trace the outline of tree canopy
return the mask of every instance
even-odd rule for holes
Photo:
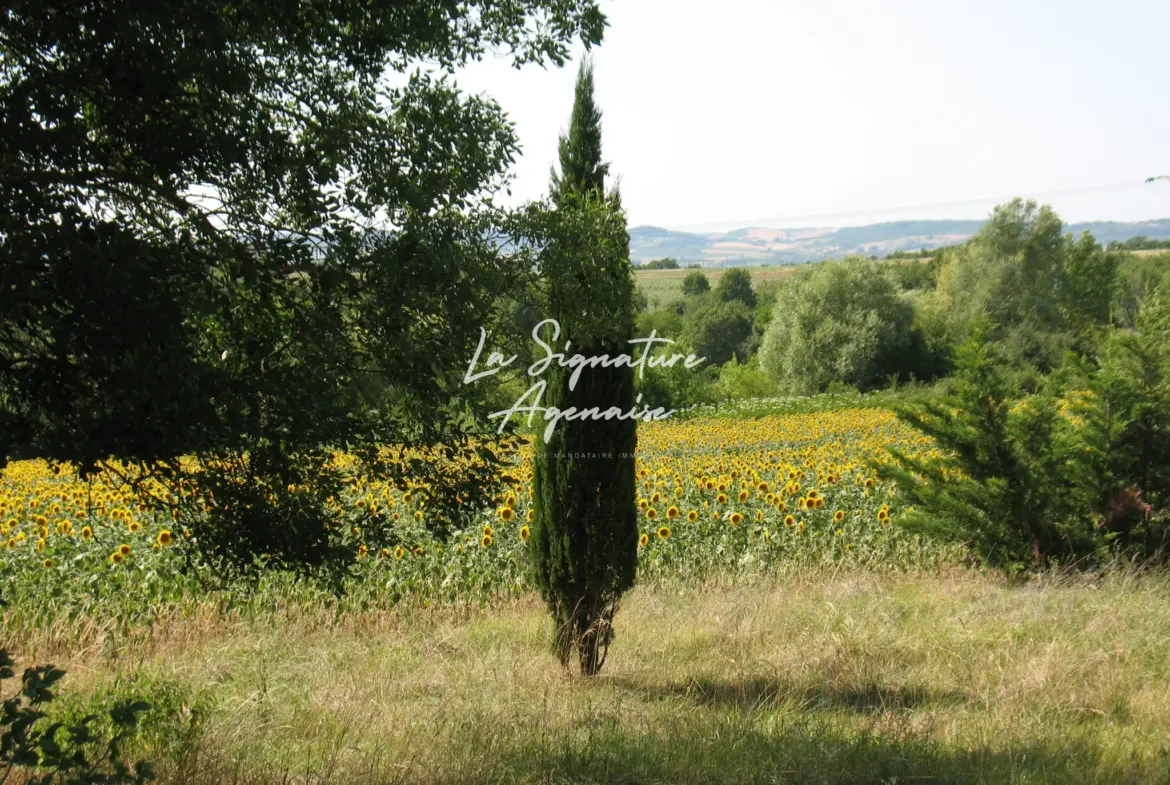
[[[733,268],[726,271],[720,279],[715,291],[719,299],[725,302],[739,301],[749,308],[755,307],[757,301],[755,292],[752,288],[752,280],[750,272],[743,268]]]
[[[878,263],[859,257],[853,257],[839,263],[826,263],[801,272],[794,281],[780,292],[760,349],[760,365],[787,393],[809,394],[824,392],[833,381],[864,388],[879,383],[895,357],[909,345],[913,315],[911,305],[902,299],[889,279],[881,273]]]
[[[492,326],[498,296],[525,279],[524,254],[503,254],[496,239],[517,229],[487,198],[505,182],[518,142],[500,107],[484,97],[466,96],[442,73],[496,50],[522,63],[564,63],[572,40],[599,43],[606,21],[592,0],[519,0],[503,5],[472,0],[447,8],[420,1],[271,4],[196,0],[163,4],[88,1],[64,5],[16,4],[0,20],[0,163],[0,410],[0,455],[77,461],[85,471],[110,456],[151,466],[175,492],[156,501],[190,517],[220,521],[199,539],[209,550],[247,562],[260,553],[295,563],[320,563],[329,555],[327,499],[339,481],[329,464],[329,448],[353,448],[380,471],[405,473],[405,464],[380,454],[375,445],[431,443],[466,432],[479,403],[458,381],[482,325]],[[457,490],[436,477],[436,521],[478,482]],[[212,490],[196,505],[179,488],[197,481]],[[197,477],[179,465],[182,454],[200,458]]]
[[[686,296],[693,296],[700,295],[710,290],[710,283],[706,276],[701,272],[696,270],[688,273],[684,279],[682,285],[682,293]]]

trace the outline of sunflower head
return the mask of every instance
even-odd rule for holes
[[[657,535],[660,539],[667,540],[671,535],[671,531],[669,527],[665,526],[660,526],[657,531]]]

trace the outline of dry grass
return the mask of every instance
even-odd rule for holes
[[[976,573],[904,576],[851,572],[796,576],[779,584],[685,592],[656,588],[635,590],[618,618],[618,638],[602,676],[590,681],[562,673],[546,650],[548,621],[534,600],[482,613],[419,609],[336,617],[323,609],[289,609],[248,619],[204,619],[192,625],[163,624],[150,638],[63,655],[75,696],[114,687],[161,695],[176,717],[152,745],[167,782],[473,783],[556,782],[657,783],[1170,782],[1170,582],[1164,577],[1121,576],[1018,584]]]

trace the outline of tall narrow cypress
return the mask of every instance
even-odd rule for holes
[[[555,621],[555,651],[566,666],[576,650],[583,675],[594,675],[602,668],[612,636],[612,624],[621,596],[633,585],[636,573],[638,537],[635,480],[636,421],[632,419],[589,420],[559,421],[547,443],[539,432],[534,457],[534,523],[531,541],[536,581]],[[606,165],[601,162],[600,112],[594,102],[592,64],[585,61],[579,72],[570,127],[559,143],[560,172],[553,171],[551,189],[556,211],[557,238],[546,247],[547,261],[543,271],[549,313],[562,327],[557,350],[566,339],[572,342],[571,351],[587,356],[630,354],[633,334],[633,282],[625,220],[616,191],[605,193]],[[636,406],[633,368],[587,368],[571,389],[569,370],[554,366],[546,375],[545,407],[631,411]]]

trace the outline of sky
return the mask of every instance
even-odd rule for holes
[[[1170,174],[1170,0],[744,0],[600,0],[610,24],[601,47],[594,49],[597,100],[603,112],[603,154],[620,181],[629,223],[689,231],[721,231],[738,227],[844,226],[903,219],[985,217],[994,205],[1018,194],[1052,204],[1065,221],[1170,218],[1170,179],[1144,184],[1146,177]],[[462,70],[456,78],[462,90],[493,96],[514,121],[522,146],[508,204],[545,195],[558,139],[569,118],[576,67],[513,69],[507,59],[491,58]]]

